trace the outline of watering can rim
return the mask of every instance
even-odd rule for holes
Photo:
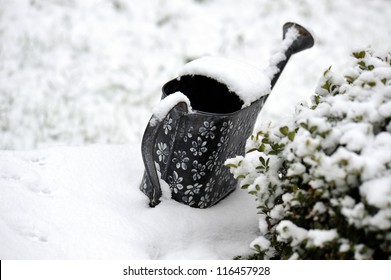
[[[211,116],[218,116],[222,117],[227,116],[231,116],[239,113],[248,108],[254,107],[254,105],[260,102],[264,102],[271,93],[273,88],[287,63],[292,55],[299,52],[312,47],[314,44],[314,39],[310,32],[305,28],[301,25],[293,22],[288,22],[283,25],[283,39],[285,40],[286,34],[291,28],[295,28],[298,34],[297,36],[291,43],[284,51],[285,59],[279,62],[279,64],[275,65],[279,70],[270,78],[270,91],[266,94],[260,96],[249,104],[248,105],[244,104],[245,102],[240,98],[243,106],[239,109],[231,112],[223,113],[210,112],[201,110],[193,109],[193,113],[198,115]],[[209,77],[205,75],[197,74],[184,74],[186,75],[179,76],[171,80],[164,84],[162,88],[163,94],[163,99],[173,92],[168,92],[167,88],[174,82],[178,82],[182,77],[191,76],[201,76],[211,80],[221,85],[228,86],[214,78]],[[237,95],[236,91],[230,91],[227,86],[227,91],[233,93]],[[266,71],[267,69],[263,70]]]

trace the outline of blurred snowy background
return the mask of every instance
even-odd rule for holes
[[[295,0],[248,0],[244,1],[228,0],[158,0],[154,1],[132,0],[0,0],[0,149],[28,149],[56,145],[81,145],[93,143],[121,143],[138,144],[153,107],[160,98],[160,89],[163,84],[176,76],[179,69],[188,61],[206,55],[213,55],[239,59],[263,68],[267,66],[270,55],[278,48],[281,41],[282,25],[288,21],[294,21],[308,27],[317,38],[315,47],[293,57],[285,70],[259,118],[265,120],[288,116],[296,103],[312,94],[322,72],[332,64],[335,70],[349,62],[346,58],[353,47],[370,45],[376,48],[389,49],[391,45],[391,26],[390,22],[391,0]]]
[[[295,104],[313,94],[322,72],[331,65],[337,73],[348,64],[352,48],[371,45],[375,49],[391,49],[391,0],[245,0],[132,0],[0,0],[0,151],[0,199],[0,259],[89,259],[93,258],[176,259],[180,258],[225,259],[252,253],[249,244],[259,235],[257,209],[252,197],[244,191],[237,191],[216,206],[205,210],[194,209],[170,200],[164,201],[157,208],[149,208],[147,198],[138,189],[143,168],[139,146],[143,131],[154,107],[160,99],[162,85],[176,76],[181,67],[190,60],[206,55],[236,58],[266,69],[271,55],[280,47],[283,23],[292,20],[310,29],[317,38],[315,47],[293,56],[257,121],[267,121],[288,116],[292,113]],[[89,147],[61,147],[42,149],[37,148],[60,145]],[[25,149],[34,151],[3,151]],[[104,145],[125,143],[129,145]]]

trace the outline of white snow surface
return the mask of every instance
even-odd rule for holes
[[[218,57],[202,57],[186,64],[179,72],[179,76],[190,75],[200,75],[208,77],[226,85],[230,91],[235,93],[243,102],[243,107],[247,107],[253,102],[265,95],[270,93],[270,80],[266,74],[260,69],[254,66],[237,60]]]
[[[310,246],[323,247],[323,243],[329,242],[337,238],[338,238],[338,234],[335,229],[329,230],[314,230],[316,229],[309,230],[299,227],[290,221],[288,220],[283,220],[278,224],[277,229],[279,233],[278,239],[282,241],[286,241],[291,240],[291,245],[294,246],[300,243],[307,238],[309,247]]]
[[[164,200],[155,208],[149,208],[147,198],[139,189],[143,167],[138,147],[130,145],[93,145],[88,147],[56,148],[25,152],[0,152],[0,259],[231,259],[236,256],[251,253],[250,244],[257,235],[257,212],[255,202],[244,190],[237,190],[218,204],[208,209],[197,209],[178,203],[173,200]]]

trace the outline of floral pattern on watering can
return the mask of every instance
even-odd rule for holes
[[[173,199],[193,207],[204,208],[212,206],[232,192],[236,187],[237,181],[229,171],[229,168],[224,165],[226,159],[239,155],[244,155],[246,139],[251,135],[258,113],[264,102],[265,98],[233,114],[223,115],[207,115],[194,113],[183,116],[179,116],[174,108],[162,122],[162,129],[158,135],[153,149],[155,162],[158,167],[161,178],[169,185]],[[152,187],[147,174],[145,174],[140,188],[147,196],[152,197]]]
[[[180,202],[193,207],[202,208],[210,207],[220,201],[235,189],[237,182],[224,164],[226,159],[245,154],[245,146],[247,138],[251,135],[258,114],[265,102],[268,95],[261,96],[246,107],[237,95],[229,90],[226,85],[208,77],[192,73],[170,81],[164,86],[162,100],[179,92],[185,96],[195,110],[190,114],[187,109],[187,102],[179,102],[170,107],[170,111],[164,115],[156,126],[149,123],[144,134],[142,145],[143,160],[146,168],[140,188],[149,198],[151,206],[156,206],[159,202],[162,195],[161,180],[169,186],[172,198]],[[283,56],[277,52],[277,59],[272,59],[276,64],[271,67],[274,74],[270,82],[270,89],[274,86],[291,55],[313,46],[314,40],[310,33],[303,27],[295,23],[286,23],[283,27]]]

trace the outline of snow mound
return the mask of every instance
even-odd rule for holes
[[[270,93],[271,88],[270,83],[270,78],[260,69],[252,65],[233,59],[217,57],[211,57],[207,56],[192,61],[186,64],[179,72],[179,76],[190,75],[200,75],[208,77],[226,85],[230,91],[235,93],[244,103],[243,107],[249,106],[253,102],[265,95]]]
[[[176,92],[176,93],[171,94],[166,97],[162,100],[159,103],[153,110],[153,116],[150,121],[150,125],[152,126],[156,126],[157,122],[161,122],[176,105],[182,102],[186,103],[189,113],[193,112],[192,111],[192,108],[190,102],[190,101],[187,96],[180,92]]]

